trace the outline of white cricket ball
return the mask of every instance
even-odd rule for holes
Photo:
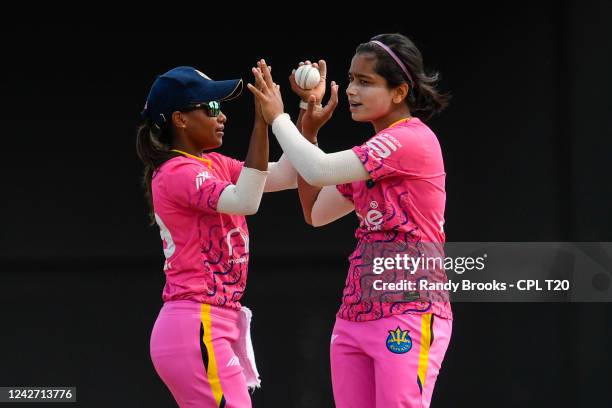
[[[306,64],[301,66],[296,70],[295,75],[295,79],[298,86],[303,89],[311,89],[315,87],[320,81],[320,75],[319,70],[311,65]]]

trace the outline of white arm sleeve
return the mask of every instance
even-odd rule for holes
[[[322,226],[332,222],[346,215],[354,210],[354,204],[340,193],[335,186],[325,186],[320,192],[313,206],[311,214],[312,226],[317,227]]]
[[[217,211],[223,213],[229,214],[250,215],[257,213],[266,181],[267,172],[243,166],[236,184],[227,186],[220,195],[217,206]]]
[[[300,133],[287,114],[281,114],[272,122],[272,130],[282,148],[294,167],[309,184],[320,187],[328,185],[333,185],[369,179],[369,174],[355,153],[351,149],[329,154],[324,153],[321,149],[307,141]]]
[[[264,192],[272,192],[289,189],[293,189],[297,188],[297,173],[296,171],[285,154],[282,154],[278,162],[270,162],[268,165],[268,174],[265,185]]]

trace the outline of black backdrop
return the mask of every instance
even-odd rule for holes
[[[576,1],[515,4],[496,10],[458,6],[417,19],[408,13],[404,23],[348,26],[332,29],[278,31],[236,30],[147,31],[133,32],[111,31],[109,25],[57,30],[26,25],[1,33],[0,43],[7,59],[0,68],[0,118],[3,128],[1,261],[0,334],[0,385],[75,385],[81,407],[127,406],[173,407],[172,398],[154,372],[148,353],[149,334],[161,304],[162,256],[158,230],[148,227],[140,182],[141,167],[134,150],[135,127],[149,87],[156,75],[178,65],[194,65],[215,79],[239,78],[251,81],[250,68],[259,57],[266,57],[283,89],[287,111],[295,118],[298,106],[285,78],[299,60],[325,58],[329,65],[328,78],[340,82],[342,96],[346,86],[346,72],[356,46],[378,32],[401,32],[412,37],[425,56],[426,65],[442,72],[441,88],[453,94],[451,107],[429,123],[440,137],[447,173],[446,233],[448,241],[612,241],[610,170],[612,126],[609,121],[612,59],[612,3],[604,0],[587,4]],[[434,394],[433,407],[499,406],[610,406],[612,307],[608,304],[461,304],[456,304],[453,338]],[[243,302],[254,309],[254,342],[264,386],[252,396],[256,407],[333,407],[329,374],[328,343],[357,223],[353,215],[316,231],[303,223],[296,191],[265,195],[259,214],[248,218],[251,235],[250,285]],[[253,116],[251,95],[246,90],[240,99],[222,106],[229,119],[222,153],[244,159]],[[320,146],[327,151],[346,149],[365,140],[372,132],[370,125],[353,123],[343,97],[333,119],[320,134]],[[271,159],[281,155],[275,140],[271,140]]]

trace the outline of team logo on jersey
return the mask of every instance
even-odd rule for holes
[[[204,171],[197,174],[196,179],[196,189],[199,189],[200,187],[206,179],[210,177],[210,174],[206,171]]]
[[[229,230],[226,236],[226,242],[228,249],[228,253],[231,258],[229,261],[230,264],[235,263],[245,263],[249,260],[246,256],[249,252],[249,238],[247,233],[239,227]],[[243,252],[242,256],[235,250],[232,238],[237,235],[242,242]]]
[[[371,150],[371,153],[381,159],[389,157],[393,153],[391,152],[397,151],[399,147],[403,147],[397,139],[391,135],[387,133],[381,133],[371,138],[366,144]]]
[[[240,366],[239,360],[237,356],[233,356],[229,361],[226,366],[226,367],[235,366]]]
[[[377,231],[382,229],[382,225],[384,222],[383,212],[379,211],[379,204],[375,201],[371,201],[369,206],[370,210],[366,214],[364,218],[357,210],[356,214],[360,221],[368,231]]]
[[[398,354],[402,354],[406,353],[411,350],[412,346],[412,340],[408,333],[410,330],[402,330],[399,326],[394,330],[390,330],[386,342],[387,349],[393,353]]]

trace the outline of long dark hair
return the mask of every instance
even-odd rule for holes
[[[153,124],[149,119],[145,119],[143,123],[137,128],[136,143],[136,148],[137,154],[144,166],[143,181],[143,185],[145,189],[145,198],[149,207],[149,211],[150,225],[155,224],[154,208],[152,198],[152,179],[156,170],[169,159],[180,155],[179,153],[170,151],[172,140],[172,131],[171,126],[167,125],[161,128]]]
[[[406,101],[412,114],[424,120],[428,120],[435,114],[443,110],[448,104],[451,95],[439,93],[436,88],[439,78],[439,72],[425,72],[422,55],[414,43],[404,35],[396,33],[397,34],[382,34],[374,36],[370,41],[379,41],[391,49],[403,63],[411,76],[412,84],[396,61],[380,46],[371,42],[359,44],[355,54],[370,53],[376,56],[375,72],[386,79],[390,87],[396,87],[403,83],[407,83],[410,89]]]

